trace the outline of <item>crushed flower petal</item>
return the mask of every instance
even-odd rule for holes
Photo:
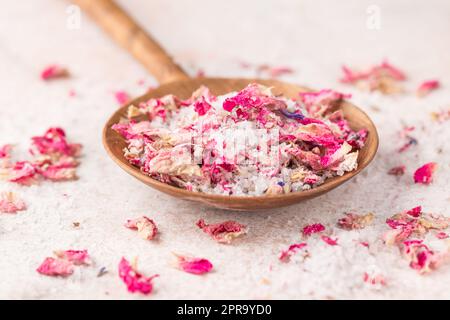
[[[314,224],[306,225],[302,230],[302,234],[307,237],[313,234],[321,232],[325,230],[325,226],[319,223]]]
[[[288,262],[290,259],[290,257],[299,251],[307,246],[307,243],[303,242],[301,243],[297,243],[290,245],[288,249],[282,251],[279,257],[279,260],[283,262]]]
[[[26,210],[26,205],[24,201],[19,198],[18,197],[15,193],[11,192],[1,192],[0,195],[0,213],[17,213],[15,212]]]
[[[51,66],[47,66],[44,70],[43,69],[40,75],[41,79],[45,81],[56,79],[65,78],[69,78],[70,74],[67,68],[57,65],[49,65]]]
[[[211,271],[213,267],[212,263],[208,260],[203,258],[199,258],[179,255],[176,254],[178,264],[178,268],[188,273],[199,275],[207,273]]]
[[[337,239],[332,239],[331,237],[324,235],[322,235],[321,238],[325,243],[331,246],[333,246],[338,245],[337,240],[339,239],[335,238]]]
[[[349,213],[345,213],[344,217],[339,219],[337,223],[337,226],[343,229],[349,230],[362,229],[366,227],[372,223],[374,219],[374,214],[372,213],[363,214]]]
[[[156,236],[158,232],[158,228],[153,220],[145,216],[144,216],[134,219],[130,219],[126,222],[125,226],[130,229],[137,230],[139,236],[144,239],[147,240],[153,240]]]
[[[153,288],[152,280],[160,275],[155,274],[149,277],[144,276],[136,270],[137,269],[128,262],[123,256],[118,266],[119,272],[119,276],[126,285],[129,292],[139,292],[145,294],[149,294],[152,292]]]
[[[36,271],[41,274],[49,276],[59,276],[66,277],[70,275],[74,272],[74,264],[68,260],[62,259],[56,259],[51,257],[47,257],[37,269]]]
[[[437,163],[433,162],[431,162],[425,164],[416,170],[414,174],[414,181],[415,183],[426,184],[426,185],[430,184],[433,180],[433,175],[437,168]]]
[[[237,222],[232,220],[214,224],[206,224],[203,219],[201,219],[195,224],[217,242],[222,243],[228,244],[232,242],[232,240],[242,235],[247,233],[247,227]]]
[[[422,83],[420,85],[417,89],[417,94],[419,97],[423,97],[427,95],[431,92],[439,88],[440,86],[440,84],[438,80],[427,80],[429,81],[425,81]]]

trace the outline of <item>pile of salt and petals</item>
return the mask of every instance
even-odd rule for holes
[[[299,93],[299,99],[294,101],[281,96],[275,96],[269,88],[253,83],[240,91],[214,97],[206,87],[200,87],[188,100],[182,100],[170,94],[158,99],[151,99],[136,106],[129,106],[128,117],[112,127],[127,140],[128,145],[123,154],[131,164],[139,167],[142,172],[159,181],[192,191],[228,195],[250,195],[281,194],[311,189],[321,184],[330,177],[342,175],[357,168],[358,150],[362,148],[367,137],[367,130],[353,131],[341,111],[337,109],[341,101],[349,96],[330,90]],[[135,121],[136,116],[146,115],[147,120]]]
[[[77,179],[76,172],[76,168],[79,164],[78,159],[81,153],[82,144],[74,143],[69,143],[64,130],[58,127],[52,127],[47,130],[43,136],[36,136],[31,138],[32,142],[29,151],[32,156],[31,160],[11,162],[10,155],[10,146],[5,153],[5,146],[0,153],[0,167],[0,178],[23,185],[29,185],[38,182],[40,178],[55,181],[64,181]]]

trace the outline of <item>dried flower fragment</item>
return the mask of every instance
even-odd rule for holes
[[[65,277],[71,275],[74,270],[74,266],[86,265],[90,265],[90,257],[87,250],[58,250],[54,252],[54,253],[57,258],[47,257],[42,264],[38,267],[37,271],[42,274],[50,276],[61,276]]]
[[[0,195],[0,213],[17,213],[15,212],[26,210],[26,205],[24,201],[19,198],[12,192],[1,192]]]
[[[437,168],[437,163],[433,162],[431,162],[425,164],[416,170],[414,174],[414,181],[415,183],[426,184],[426,185],[430,184],[433,180],[433,175]]]
[[[450,218],[440,215],[435,214],[423,213],[420,205],[416,207],[394,215],[386,220],[386,222],[391,229],[383,237],[386,244],[390,245],[395,244],[399,244],[405,241],[413,235],[421,236],[425,234],[430,230],[443,230],[450,226]]]
[[[307,246],[307,244],[303,242],[304,243],[297,243],[290,245],[288,249],[281,252],[280,257],[279,255],[279,260],[283,262],[288,262],[290,259],[290,257],[299,251]]]
[[[207,273],[211,271],[213,267],[212,263],[208,260],[203,258],[199,258],[179,255],[176,255],[178,264],[178,268],[188,273],[199,275]]]
[[[119,276],[126,285],[129,292],[139,292],[143,294],[149,294],[152,292],[153,288],[152,280],[160,275],[155,274],[149,277],[144,276],[137,271],[134,266],[131,265],[128,260],[122,257],[118,267],[119,271]]]
[[[348,230],[360,229],[364,228],[372,223],[374,218],[374,214],[372,213],[368,213],[363,215],[354,213],[345,213],[344,217],[338,220],[337,224],[340,228]]]
[[[120,90],[121,91],[116,91],[114,94],[115,97],[117,102],[121,105],[122,105],[129,101],[130,100],[130,96],[129,95],[126,91]]]
[[[334,239],[328,236],[324,235],[322,235],[321,238],[325,243],[331,246],[334,246],[338,244],[337,242],[338,238]]]
[[[64,67],[57,65],[51,65],[47,67],[42,71],[40,76],[42,80],[47,81],[55,79],[66,78],[70,76],[69,70]]]
[[[443,232],[438,232],[436,235],[437,238],[443,240],[441,239],[445,239],[449,238],[449,235],[447,233]]]
[[[416,270],[420,273],[427,273],[431,271],[436,268],[436,258],[435,253],[431,250],[424,244],[422,240],[409,240],[404,242],[404,254],[410,262],[410,267]]]
[[[440,87],[440,84],[438,80],[427,80],[429,81],[425,81],[422,83],[420,85],[417,89],[417,94],[419,97],[423,97],[427,95]]]
[[[344,75],[341,79],[341,82],[355,85],[365,90],[372,91],[379,91],[384,94],[393,94],[402,91],[402,88],[399,83],[407,78],[403,72],[386,61],[385,61],[380,64],[374,66],[368,70],[360,72],[352,70],[344,65],[342,68]]]
[[[20,161],[13,163],[9,163],[9,158],[6,166],[1,164],[5,162],[0,157],[0,175],[4,175],[8,181],[24,185],[30,185],[37,182],[41,177],[53,181],[63,181],[76,179],[76,168],[79,163],[77,159],[80,155],[82,146],[76,143],[69,143],[66,137],[64,130],[58,127],[52,127],[47,130],[43,136],[38,136],[32,137],[31,146],[29,150],[33,158],[32,160]]]
[[[66,277],[72,274],[74,271],[73,263],[67,260],[61,259],[56,259],[51,257],[47,257],[37,269],[36,271],[43,275],[52,276],[57,276]]]
[[[307,237],[313,234],[321,232],[325,230],[325,226],[319,223],[314,224],[306,225],[302,230],[302,232],[303,236]]]
[[[386,285],[386,281],[384,276],[382,274],[371,272],[365,272],[363,276],[363,281],[371,285],[385,286]]]
[[[69,261],[75,265],[89,265],[90,263],[90,257],[87,250],[58,250],[53,253],[58,257],[58,258]]]
[[[156,236],[158,232],[158,228],[153,220],[145,216],[142,216],[142,217],[134,219],[127,220],[126,224],[125,225],[126,227],[137,231],[140,237],[146,240],[153,240]]]
[[[397,176],[401,176],[405,174],[406,169],[407,168],[403,165],[400,166],[392,167],[388,172],[389,175]]]
[[[214,240],[220,243],[228,244],[232,242],[232,240],[242,235],[247,233],[247,227],[237,222],[232,220],[214,224],[206,224],[202,218],[195,224],[206,233],[211,236]]]

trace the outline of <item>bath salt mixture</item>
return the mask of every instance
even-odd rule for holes
[[[241,91],[215,97],[207,87],[200,87],[188,100],[182,100],[170,94],[158,99],[151,99],[136,106],[132,105],[128,110],[128,118],[112,127],[127,140],[128,146],[124,151],[125,157],[134,165],[139,166],[142,172],[162,182],[192,191],[225,195],[249,196],[272,195],[308,190],[324,183],[326,179],[357,169],[358,150],[363,147],[368,133],[365,129],[357,131],[352,130],[339,107],[340,101],[351,96],[330,90],[323,90],[316,92],[299,92],[298,100],[280,96],[275,96],[270,88],[252,82]]]

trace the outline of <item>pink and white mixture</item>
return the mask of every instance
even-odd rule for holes
[[[130,106],[128,110],[128,117],[112,127],[127,140],[128,147],[124,149],[124,155],[132,164],[140,167],[142,172],[160,181],[192,191],[228,195],[249,195],[280,194],[311,189],[321,184],[328,178],[342,175],[357,168],[358,150],[362,148],[367,137],[367,130],[353,131],[341,111],[337,108],[341,100],[350,96],[330,90],[323,90],[316,92],[299,92],[299,98],[295,100],[273,94],[270,88],[252,83],[239,92],[233,92],[220,96],[215,96],[205,87],[201,87],[186,101],[171,95]]]

